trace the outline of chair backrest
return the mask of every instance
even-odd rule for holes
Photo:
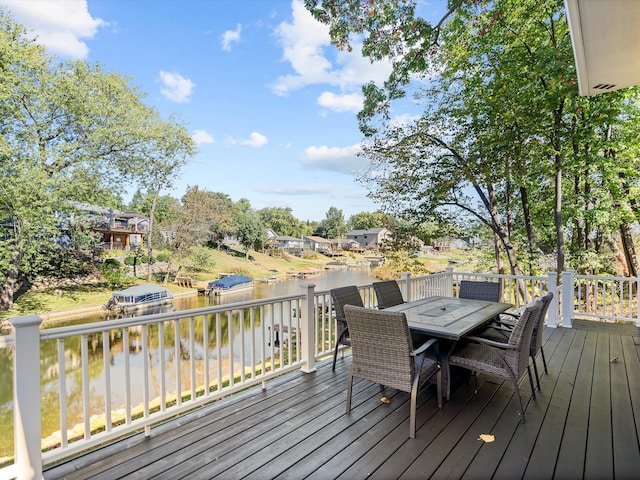
[[[373,284],[373,288],[376,295],[378,308],[383,309],[404,303],[403,297],[399,287],[395,280],[375,282]]]
[[[500,284],[497,282],[461,280],[458,297],[464,299],[500,302]]]
[[[516,378],[520,378],[529,364],[530,348],[533,330],[534,326],[538,321],[543,306],[541,300],[536,300],[526,305],[522,313],[516,322],[507,342],[515,348],[506,351],[504,357],[511,370],[516,374]]]
[[[364,305],[359,291],[356,286],[347,286],[331,289],[330,291],[334,308],[336,313],[336,317],[338,321],[345,321],[344,306],[347,305],[353,305],[363,307]]]
[[[542,306],[538,319],[533,328],[530,351],[530,355],[535,356],[540,351],[542,344],[542,331],[546,315],[554,295],[552,292],[548,292],[540,299]]]
[[[393,388],[407,392],[411,390],[414,373],[414,358],[410,354],[412,350],[412,341],[405,314],[401,312],[391,312],[347,305],[344,309],[351,339],[352,353],[352,375]]]

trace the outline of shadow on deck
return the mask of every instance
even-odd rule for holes
[[[496,382],[488,377],[459,378],[453,386],[451,399],[438,411],[433,385],[423,390],[419,396],[416,439],[408,439],[409,395],[388,389],[384,393],[392,403],[382,403],[380,387],[364,380],[354,384],[353,408],[350,416],[345,415],[346,381],[350,362],[347,354],[332,373],[330,361],[322,362],[314,374],[293,373],[269,382],[266,392],[256,387],[154,427],[149,438],[139,434],[46,469],[44,479],[189,478],[257,478],[329,479],[454,478],[637,478],[640,467],[640,328],[576,321],[573,329],[546,329],[544,347],[550,373],[541,377],[541,390],[532,401],[527,379],[520,384],[526,406],[526,423],[521,423],[511,383]],[[478,438],[482,434],[492,434],[496,440],[487,444]]]

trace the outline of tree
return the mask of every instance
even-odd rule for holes
[[[152,195],[152,201],[149,216],[149,231],[147,241],[148,264],[147,281],[151,281],[152,273],[154,218],[158,198],[162,190],[171,188],[179,176],[180,170],[188,161],[195,150],[195,144],[184,127],[171,118],[168,123],[157,118],[149,122],[148,128],[139,152],[139,160],[134,170],[134,176],[138,183]]]
[[[321,231],[325,232],[326,238],[344,238],[348,231],[345,223],[343,211],[335,207],[330,207],[326,214],[326,218],[321,222],[320,227]]]
[[[234,217],[233,214],[234,209],[232,201],[228,195],[220,192],[207,192],[211,198],[212,202],[213,221],[210,229],[213,241],[217,244],[219,250],[225,238],[225,236],[234,234],[235,228],[233,222]]]
[[[301,238],[302,236],[311,234],[311,228],[304,223],[294,217],[291,208],[275,208],[266,208],[256,211],[265,227],[270,228],[279,235]]]
[[[392,231],[397,222],[393,216],[389,214],[381,212],[368,212],[364,211],[359,213],[358,213],[351,216],[347,224],[349,230],[367,230],[373,228],[380,228],[384,227]]]
[[[25,30],[2,11],[0,15],[0,103],[0,126],[2,133],[0,140],[0,217],[6,227],[3,236],[7,238],[0,247],[0,309],[11,309],[17,284],[24,279],[47,272],[47,267],[62,247],[59,243],[61,220],[70,218],[73,209],[66,199],[83,200],[84,185],[102,186],[117,194],[124,184],[122,176],[132,171],[142,158],[141,153],[158,115],[142,102],[143,95],[129,84],[129,80],[114,73],[106,73],[97,65],[90,65],[83,61],[60,63],[47,56],[26,34]]]
[[[458,209],[458,215],[472,215],[493,231],[497,267],[500,272],[505,257],[512,273],[519,273],[521,262],[526,261],[532,274],[540,253],[554,254],[559,272],[565,268],[566,243],[569,239],[569,260],[575,269],[587,264],[582,260],[593,254],[605,256],[603,239],[612,228],[625,232],[631,218],[624,193],[637,192],[637,89],[608,93],[606,98],[581,98],[578,94],[571,44],[561,0],[501,0],[493,2],[451,2],[447,20],[432,27],[413,17],[413,2],[373,2],[358,9],[355,2],[306,2],[317,18],[331,26],[334,43],[348,46],[350,33],[364,33],[363,53],[371,59],[389,58],[395,63],[391,78],[381,87],[366,85],[366,104],[359,116],[363,134],[371,139],[364,152],[371,158],[370,195],[399,217],[419,221],[447,218],[450,206]],[[404,95],[402,87],[410,84],[419,90],[415,97],[424,111],[420,119],[404,125],[389,121],[391,104]],[[422,50],[424,59],[414,57]]]
[[[264,246],[264,242],[266,237],[265,228],[257,215],[250,211],[248,212],[242,212],[237,215],[234,221],[236,228],[236,235],[245,252],[245,257],[249,259],[249,249],[260,249]]]

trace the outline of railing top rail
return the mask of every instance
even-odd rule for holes
[[[40,335],[41,340],[50,340],[66,338],[79,335],[98,333],[116,329],[160,323],[166,321],[202,316],[250,308],[296,300],[304,298],[304,294],[297,294],[256,300],[231,303],[222,305],[170,312],[161,313],[128,318],[106,320],[89,324],[83,324],[61,327],[57,327],[41,330]]]
[[[6,348],[15,346],[15,339],[14,335],[10,334],[8,335],[0,335],[0,348]]]
[[[484,273],[466,272],[454,271],[452,275],[459,276],[466,276],[482,277],[491,278],[514,279],[535,280],[539,280],[543,281],[548,279],[548,276],[521,275],[506,274],[490,273]]]
[[[640,281],[640,277],[633,277],[611,276],[585,275],[578,274],[573,274],[574,278],[577,279],[605,280],[609,281],[613,280],[618,281]]]

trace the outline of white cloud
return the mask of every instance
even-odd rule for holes
[[[202,144],[210,144],[215,143],[215,139],[207,132],[204,130],[200,130],[198,129],[193,131],[192,138],[195,143],[199,145]]]
[[[265,136],[257,132],[252,132],[249,139],[238,139],[230,138],[227,143],[233,144],[237,144],[244,145],[256,148],[263,146],[268,143],[268,138]]]
[[[305,149],[301,157],[302,164],[309,168],[334,171],[339,173],[350,174],[364,170],[368,164],[368,160],[358,156],[362,149],[360,144],[347,147],[312,146]]]
[[[225,31],[222,36],[222,46],[221,48],[225,51],[231,51],[231,44],[240,40],[240,35],[242,28],[240,24],[237,24],[236,31],[230,30]]]
[[[363,96],[359,94],[344,94],[340,95],[330,92],[323,92],[317,100],[318,104],[333,111],[342,112],[348,111],[357,112],[362,108],[363,102]]]
[[[276,28],[275,33],[283,49],[283,59],[291,64],[294,73],[278,77],[275,83],[271,86],[274,93],[283,95],[307,85],[324,83],[337,86],[346,91],[352,90],[369,81],[381,82],[386,79],[391,71],[391,65],[387,62],[377,62],[373,64],[360,53],[361,45],[354,41],[352,52],[340,52],[331,45],[328,26],[316,21],[305,8],[302,0],[292,0],[292,23],[283,22]],[[335,66],[327,57],[325,50],[335,53]]]
[[[68,0],[64,1],[52,0],[2,0],[2,5],[6,7],[16,21],[29,27],[38,37],[37,41],[44,46],[51,53],[78,59],[85,59],[88,55],[89,49],[84,40],[93,38],[100,28],[109,25],[104,20],[92,17],[89,12],[86,0]]]
[[[189,79],[184,77],[178,73],[172,72],[160,71],[160,80],[163,86],[161,90],[162,95],[169,100],[179,103],[184,103],[188,102],[193,91],[196,85]]]

